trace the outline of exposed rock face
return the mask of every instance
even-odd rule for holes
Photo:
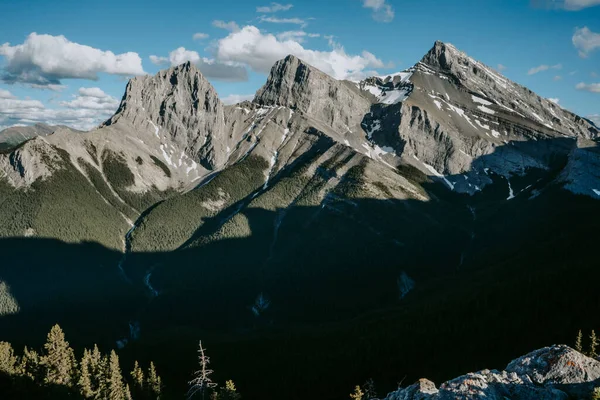
[[[284,106],[304,113],[326,124],[341,133],[345,133],[360,125],[364,115],[370,110],[370,101],[365,98],[351,85],[346,82],[336,80],[315,68],[290,55],[274,65],[266,84],[257,92],[254,101],[259,104],[270,106]]]
[[[0,151],[4,148],[8,149],[34,137],[49,135],[60,129],[74,130],[65,126],[53,126],[41,123],[30,126],[14,126],[0,131]]]
[[[431,381],[421,380],[415,384],[408,387],[389,394],[384,400],[469,399],[503,400],[507,399],[518,400],[538,399],[559,400],[574,398],[589,398],[593,390],[600,382],[600,362],[584,355],[564,345],[548,347],[538,350],[512,361],[504,371],[488,370],[468,374],[444,383],[437,389]]]
[[[105,126],[112,125],[126,119],[137,131],[154,131],[157,137],[165,134],[174,147],[185,152],[188,156],[208,169],[213,169],[224,164],[227,157],[227,148],[229,144],[225,132],[224,107],[212,85],[205,79],[194,64],[189,62],[160,72],[154,76],[135,77],[128,83],[125,94],[115,115],[105,122]]]

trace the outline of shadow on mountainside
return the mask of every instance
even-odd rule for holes
[[[429,191],[432,201],[330,197],[318,206],[293,206],[283,209],[248,208],[236,203],[205,222],[186,247],[169,253],[130,253],[125,267],[133,285],[122,279],[117,267],[121,254],[91,243],[69,244],[49,239],[17,238],[0,240],[0,278],[10,286],[10,293],[22,309],[18,314],[0,317],[0,340],[11,341],[16,346],[41,345],[50,326],[58,321],[77,350],[96,342],[107,348],[126,335],[130,320],[140,321],[141,337],[121,351],[125,361],[154,359],[164,376],[168,395],[179,398],[195,365],[198,338],[207,343],[218,381],[232,378],[247,398],[326,398],[344,398],[353,387],[371,377],[379,383],[381,395],[406,376],[405,384],[424,376],[439,382],[481,368],[501,367],[510,359],[544,345],[572,340],[577,330],[592,328],[591,317],[600,311],[596,243],[600,223],[595,199],[572,194],[551,183],[565,161],[558,156],[548,171],[530,170],[513,182],[516,198],[506,202],[508,189],[505,178],[489,174],[493,183],[475,196],[457,195],[412,169],[399,170]],[[150,268],[158,297],[152,297],[143,282]],[[252,310],[261,294],[270,306]],[[346,175],[348,185],[360,184],[359,176]],[[317,169],[316,174],[331,174],[325,169]],[[543,195],[531,196],[543,187]]]

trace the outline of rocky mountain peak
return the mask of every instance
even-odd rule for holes
[[[359,125],[362,118],[369,109],[371,102],[362,96],[357,88],[348,82],[337,80],[293,55],[289,55],[274,64],[266,83],[256,94],[253,102],[267,106],[284,106],[303,113],[328,125],[338,131],[346,132],[350,130],[350,127]]]
[[[141,135],[154,137],[166,146],[167,142],[210,170],[225,162],[227,144],[225,138],[224,106],[219,99],[216,91],[192,62],[186,63],[160,71],[154,76],[137,77],[130,80],[118,110],[103,126],[106,126],[121,122],[131,124]]]

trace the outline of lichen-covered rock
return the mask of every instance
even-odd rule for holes
[[[511,362],[504,371],[486,370],[467,374],[444,383],[437,389],[432,382],[422,379],[415,384],[388,394],[385,400],[444,400],[448,399],[523,400],[535,399],[540,400],[566,400],[570,398],[588,398],[595,387],[600,384],[600,362],[584,355],[564,345],[556,345],[537,350]]]

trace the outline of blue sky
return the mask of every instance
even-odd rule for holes
[[[292,53],[338,78],[356,79],[375,73],[393,72],[410,67],[424,55],[436,40],[450,42],[473,57],[501,71],[506,76],[545,97],[557,99],[562,106],[584,116],[600,118],[600,0],[380,0],[282,1],[278,3],[256,0],[187,1],[166,2],[113,0],[99,2],[64,0],[55,3],[42,0],[0,0],[0,126],[41,122],[69,124],[84,129],[92,128],[115,111],[129,76],[151,73],[189,59],[197,64],[225,100],[249,98],[263,84],[272,62]]]

